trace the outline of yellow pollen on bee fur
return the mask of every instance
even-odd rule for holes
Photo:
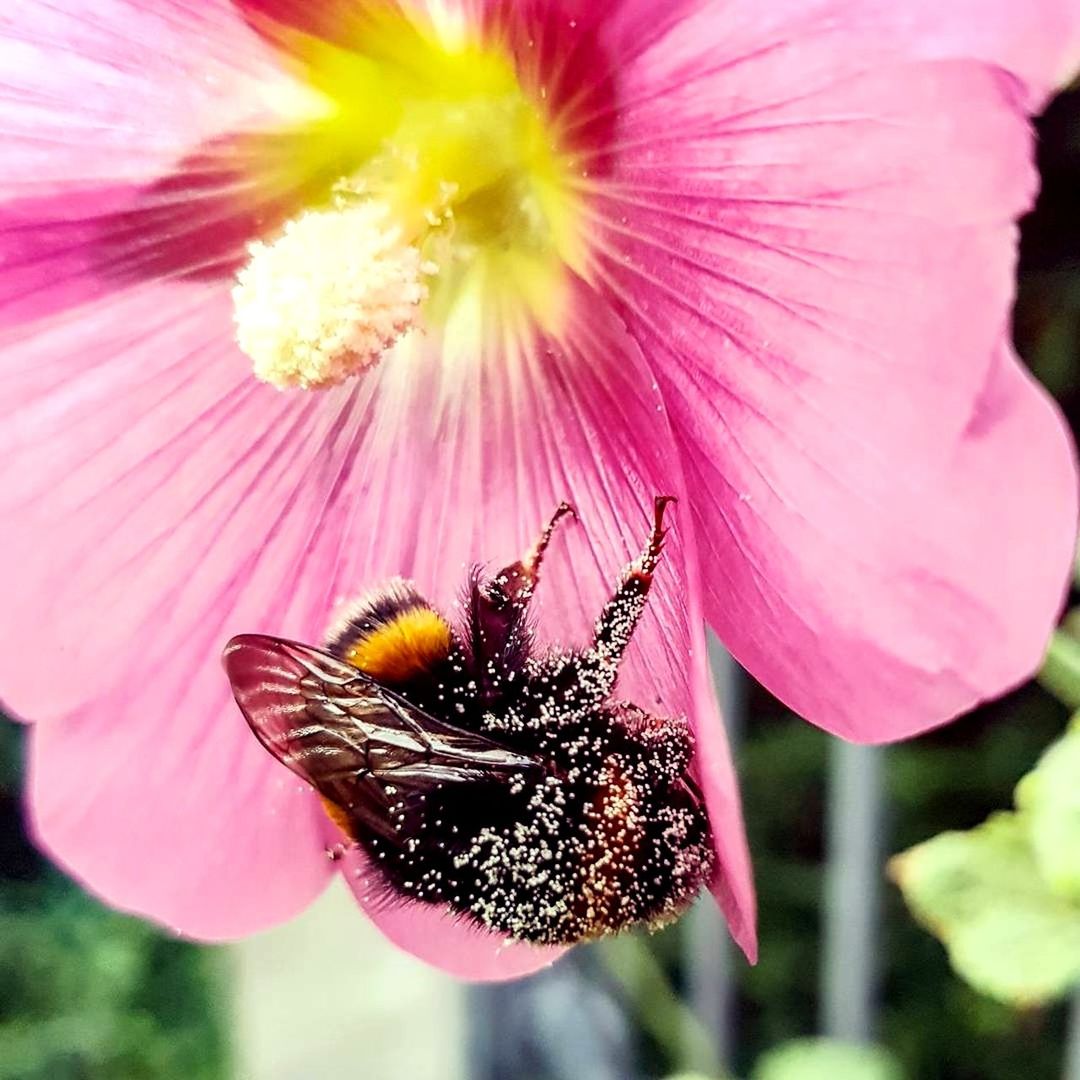
[[[340,200],[330,208],[306,212],[286,224],[277,239],[250,244],[248,264],[240,271],[233,292],[236,333],[239,346],[252,360],[257,377],[280,388],[318,389],[333,386],[375,364],[395,344],[418,325],[420,304],[428,297],[427,279],[436,271],[416,246],[407,242],[381,202],[361,198],[351,204]]]
[[[433,663],[444,659],[449,655],[451,644],[450,627],[434,609],[419,607],[409,609],[355,641],[346,650],[345,659],[358,669],[378,680],[391,683],[405,682],[410,677],[429,669]]]
[[[641,798],[636,786],[628,776],[609,765],[605,772],[606,786],[594,804],[595,823],[596,857],[586,865],[578,902],[588,936],[600,936],[610,931],[611,927],[621,925],[620,907],[627,893],[626,884],[634,873],[634,862],[644,826],[641,816]]]

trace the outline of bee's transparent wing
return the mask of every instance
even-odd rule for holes
[[[329,653],[294,642],[262,635],[244,635],[231,639],[222,656],[237,702],[255,735],[273,756],[310,784],[348,819],[387,839],[397,839],[401,833],[400,806],[449,783],[475,782],[534,772],[539,766],[534,759],[520,755],[482,736],[450,725],[428,714]]]

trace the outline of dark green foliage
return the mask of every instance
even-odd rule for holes
[[[739,767],[758,887],[762,956],[757,968],[740,967],[739,1072],[744,1076],[761,1053],[789,1039],[815,1034],[817,1021],[826,758],[828,737],[791,715],[759,689],[751,698],[751,733],[741,749]],[[1064,1023],[1062,1009],[1023,1014],[985,999],[964,985],[950,969],[942,945],[915,923],[896,889],[887,885],[883,925],[881,1041],[901,1059],[908,1076],[928,1080],[1053,1080],[1060,1075]],[[887,850],[895,852],[944,830],[974,826],[994,810],[1011,806],[1013,786],[1064,728],[1067,712],[1046,693],[1031,686],[940,731],[886,751],[890,818]]]
[[[223,958],[219,952],[171,939],[143,922],[109,911],[55,871],[30,847],[23,833],[17,789],[20,732],[13,723],[0,722],[0,1080],[223,1080],[228,1075],[224,1017]]]

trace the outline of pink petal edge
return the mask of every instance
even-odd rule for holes
[[[379,930],[393,943],[422,961],[463,980],[480,982],[516,979],[548,967],[567,950],[561,947],[541,947],[511,940],[473,926],[444,909],[420,904],[397,904],[381,901],[371,894],[368,876],[371,872],[364,855],[354,847],[341,859],[341,870],[361,907]]]
[[[758,487],[748,508],[730,487],[713,505],[699,503],[703,532],[723,513],[726,524],[713,534],[717,575],[705,597],[710,618],[735,655],[796,711],[833,732],[862,743],[891,741],[921,732],[1017,685],[1036,671],[1067,591],[1077,530],[1077,475],[1074,443],[1056,407],[1003,345],[967,430],[936,475],[911,475],[900,468],[881,480],[862,508],[835,509],[833,479],[813,478],[788,455],[760,456],[758,466],[776,490],[800,489],[806,498],[781,509]],[[686,447],[695,471],[704,468],[701,447]],[[753,562],[731,552],[754,551]]]
[[[323,846],[323,810],[308,787],[299,784],[254,741],[212,662],[199,670],[193,659],[211,653],[215,643],[196,640],[186,661],[170,671],[143,671],[137,683],[85,707],[67,719],[30,728],[27,797],[31,833],[36,843],[92,893],[112,906],[159,922],[177,935],[205,941],[229,940],[271,927],[298,914],[321,893],[332,874]]]

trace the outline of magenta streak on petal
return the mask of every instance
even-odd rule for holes
[[[272,232],[300,206],[325,202],[333,182],[348,168],[330,135],[313,127],[302,130],[224,135],[193,150],[151,183],[57,191],[46,197],[16,200],[0,206],[0,328],[36,320],[92,301],[145,280],[209,280],[230,278],[245,259],[249,240]],[[296,167],[297,159],[314,163],[305,171]]]

